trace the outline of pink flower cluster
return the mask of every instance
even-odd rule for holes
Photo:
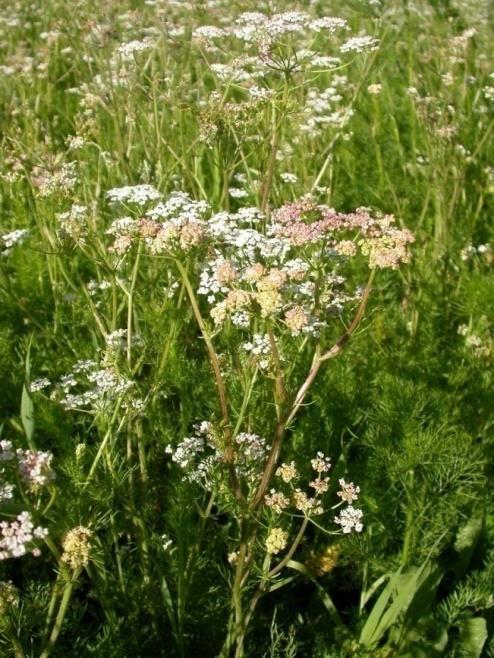
[[[40,526],[35,526],[30,513],[25,511],[18,515],[15,521],[10,522],[4,521],[0,522],[0,561],[14,557],[20,557],[24,555],[29,551],[36,557],[40,554],[39,549],[33,546],[34,542],[38,539],[44,538],[48,533],[47,529]]]
[[[18,449],[16,454],[18,459],[18,467],[20,475],[25,484],[31,489],[37,489],[47,484],[54,479],[54,473],[51,467],[53,456],[51,452]]]
[[[395,269],[402,263],[409,261],[408,244],[414,241],[413,235],[407,229],[399,229],[394,226],[395,218],[390,215],[378,215],[373,217],[367,208],[360,208],[354,213],[338,213],[334,209],[316,203],[309,195],[301,199],[284,205],[273,214],[272,232],[275,236],[285,238],[294,246],[303,246],[323,241],[333,248],[338,254],[352,256],[356,254],[358,244],[364,256],[369,256],[369,268],[390,268]],[[356,234],[357,245],[347,237],[352,234]]]

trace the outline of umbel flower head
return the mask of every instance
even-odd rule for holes
[[[63,552],[61,560],[70,568],[74,571],[86,567],[89,562],[91,547],[91,539],[93,535],[91,530],[82,526],[78,526],[67,532],[62,544],[63,548]]]
[[[266,548],[268,553],[273,554],[277,554],[281,551],[284,550],[287,544],[288,537],[288,533],[281,528],[273,528],[269,534],[266,540]]]
[[[19,593],[17,589],[11,581],[2,581],[0,584],[0,623],[5,614],[13,607],[18,607],[19,603]]]

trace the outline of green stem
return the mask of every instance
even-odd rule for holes
[[[52,651],[58,639],[69,605],[75,583],[80,571],[76,571],[66,583],[64,588],[60,607],[49,639],[39,658],[48,658]]]

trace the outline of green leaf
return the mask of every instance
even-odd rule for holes
[[[462,655],[466,658],[480,658],[483,647],[488,637],[486,620],[481,617],[475,617],[462,620],[459,625],[460,643],[461,641]]]
[[[24,383],[21,400],[21,411],[20,409],[21,420],[26,436],[30,448],[34,449],[33,437],[34,433],[34,406],[25,384]]]
[[[395,574],[391,575],[389,583],[382,592],[372,609],[362,630],[359,641],[363,645],[368,646],[372,644],[372,640],[375,635],[377,626],[396,587],[398,577],[401,572],[401,566]]]
[[[401,568],[394,574],[372,610],[360,636],[360,643],[366,646],[375,646],[390,627],[397,621],[400,614],[405,612],[412,602],[415,595],[426,579],[430,576],[432,567],[428,559],[420,567],[411,569],[404,574],[401,573]],[[392,603],[385,609],[391,598],[393,598]]]
[[[454,548],[458,556],[452,568],[457,576],[460,577],[466,573],[473,554],[478,543],[484,526],[484,511],[482,510],[478,513],[470,517],[468,521],[458,532],[456,538]]]
[[[21,401],[21,407],[20,412],[21,420],[26,436],[28,444],[31,449],[35,448],[33,440],[34,430],[34,406],[28,390],[28,384],[30,381],[30,353],[32,342],[32,335],[28,344],[25,361],[25,381],[22,392]]]

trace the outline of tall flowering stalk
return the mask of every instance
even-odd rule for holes
[[[335,490],[328,474],[332,463],[320,452],[310,464],[316,476],[308,485],[311,495],[299,485],[299,466],[294,463],[278,466],[284,443],[323,364],[340,354],[362,321],[377,269],[396,268],[409,260],[408,246],[414,239],[409,231],[395,227],[393,216],[374,214],[363,207],[352,213],[340,213],[308,196],[271,211],[269,218],[258,208],[246,207],[234,212],[212,213],[206,203],[194,201],[184,193],[174,193],[165,200],[139,199],[134,217],[114,221],[110,232],[114,241],[109,249],[123,257],[143,247],[148,255],[173,264],[178,282],[184,287],[209,358],[216,389],[218,414],[196,426],[193,434],[169,449],[172,459],[184,472],[185,478],[204,487],[237,522],[236,548],[228,555],[234,570],[231,588],[231,620],[222,655],[242,656],[245,633],[259,599],[269,590],[270,584],[293,557],[314,517],[346,504],[333,519],[330,535],[362,531],[362,512],[352,505],[358,497],[359,487],[340,479],[337,504],[328,507],[327,493]],[[363,288],[351,283],[355,266],[368,268],[367,280]],[[132,188],[110,191],[108,198],[134,198]],[[291,513],[302,517],[298,529],[280,525]],[[257,578],[259,585],[249,601],[246,595]],[[273,486],[276,480],[288,485],[287,492]],[[247,382],[239,399],[237,381]],[[343,330],[337,333],[337,326],[345,317]],[[260,548],[266,524],[269,530]],[[254,432],[259,428],[267,439]]]

